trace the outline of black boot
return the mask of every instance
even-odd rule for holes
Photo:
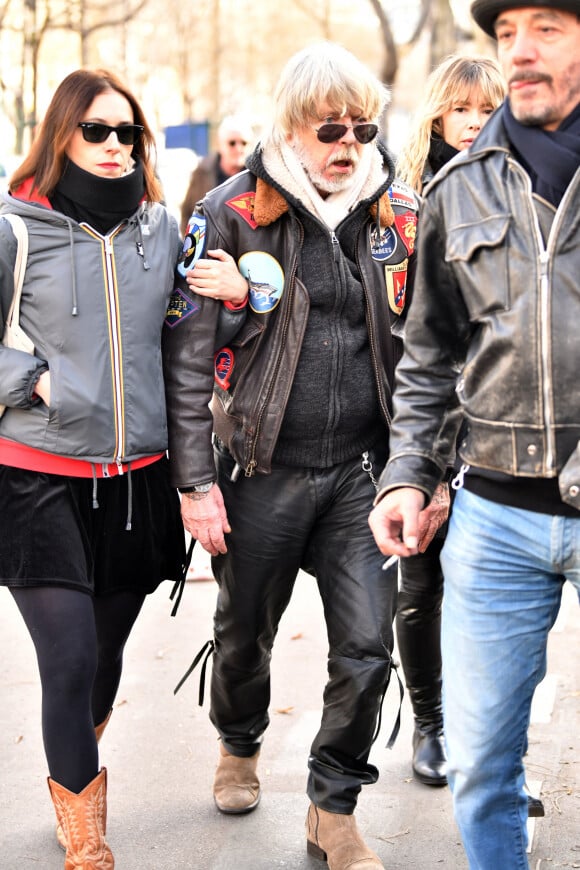
[[[396,621],[398,647],[415,721],[413,740],[413,772],[421,782],[433,786],[447,785],[446,758],[443,735],[443,719],[441,699],[441,664],[440,629],[443,580],[439,559],[443,541],[442,537],[436,537],[425,553],[400,560],[401,580]]]
[[[447,762],[442,728],[424,732],[416,727],[413,736],[413,760],[412,765],[415,777],[424,784],[435,786],[445,786],[447,782],[446,768]]]

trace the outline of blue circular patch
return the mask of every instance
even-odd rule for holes
[[[377,226],[371,227],[370,235],[371,255],[374,260],[381,262],[389,259],[395,252],[397,245],[397,235],[391,227],[386,227],[379,236],[377,230]]]
[[[258,251],[251,251],[242,255],[238,263],[238,267],[242,275],[247,278],[249,285],[249,306],[255,313],[267,313],[276,307],[282,295],[284,283],[284,273],[280,264],[273,256],[267,253]]]

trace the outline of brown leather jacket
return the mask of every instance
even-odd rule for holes
[[[196,312],[174,328],[166,330],[164,345],[169,428],[169,450],[173,484],[181,488],[216,479],[211,440],[212,429],[247,475],[268,472],[301,348],[301,341],[309,314],[307,278],[301,275],[299,261],[305,232],[300,218],[301,206],[266,174],[258,148],[248,161],[249,168],[209,193],[198,210],[198,244],[226,250],[235,258],[250,284],[250,309],[247,320],[232,343],[214,355],[214,338],[220,304],[211,299],[195,297]],[[385,150],[381,148],[386,169],[382,186],[356,207],[367,211],[366,227],[357,238],[356,259],[364,289],[371,356],[381,412],[386,425],[390,426],[392,382],[401,347],[400,334],[414,267],[414,249],[418,201],[411,188],[393,180],[393,163]],[[254,272],[254,255],[267,259],[273,269],[270,282]],[[329,283],[336,280],[332,245],[337,237],[329,231],[327,267]],[[276,263],[283,278],[276,287]],[[212,415],[209,406],[213,388]]]

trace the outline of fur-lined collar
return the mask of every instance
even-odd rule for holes
[[[256,223],[260,226],[267,226],[275,222],[284,214],[289,211],[289,203],[285,196],[277,189],[261,177],[257,177],[253,216]],[[374,222],[380,221],[381,228],[390,227],[394,222],[394,215],[387,189],[380,197],[372,202],[369,207],[369,212]]]

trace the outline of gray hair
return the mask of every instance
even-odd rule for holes
[[[349,113],[358,115],[376,123],[390,100],[389,90],[360,60],[342,46],[331,42],[320,42],[308,46],[292,56],[283,69],[274,92],[274,112],[271,127],[265,131],[264,140],[279,144],[290,134],[316,118],[322,104],[339,117]]]

